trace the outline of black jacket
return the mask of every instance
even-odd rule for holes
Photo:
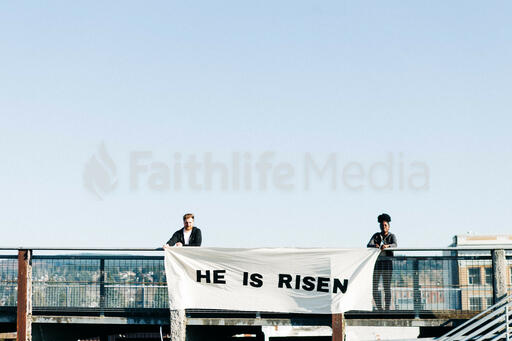
[[[201,246],[202,240],[201,230],[198,228],[194,226],[191,233],[188,245],[185,245],[183,232],[185,228],[182,228],[174,233],[167,243],[168,245],[173,246],[178,242],[180,242],[185,246]]]
[[[397,246],[397,239],[395,235],[391,233],[388,233],[388,235],[384,237],[381,233],[377,232],[371,238],[367,245],[367,247],[372,248],[376,246],[377,244],[380,245],[388,245],[392,248],[396,248]],[[383,251],[382,254],[384,256],[393,256],[393,252],[391,251]]]

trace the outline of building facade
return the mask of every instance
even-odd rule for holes
[[[454,252],[458,259],[458,280],[461,291],[461,306],[463,310],[471,310],[478,311],[486,309],[493,304],[493,281],[492,256],[488,250],[465,250]],[[453,243],[449,246],[454,247],[475,247],[498,248],[512,248],[512,235],[476,235],[468,234],[466,235],[457,235],[453,237]],[[507,287],[510,294],[512,281],[511,274],[512,276],[511,261],[507,258],[508,269],[507,280]],[[512,255],[508,249],[507,256]]]

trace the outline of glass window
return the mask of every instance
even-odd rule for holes
[[[493,297],[486,297],[486,308],[488,308],[493,305],[492,298]]]
[[[479,297],[471,297],[469,298],[470,302],[469,301],[470,305],[469,306],[470,310],[479,311],[483,310],[482,309],[481,298]]]
[[[492,269],[490,267],[486,267],[485,270],[485,284],[492,285]]]
[[[481,284],[480,277],[480,268],[469,268],[468,271],[468,283],[471,285],[477,285]]]

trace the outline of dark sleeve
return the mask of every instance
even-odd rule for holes
[[[182,231],[180,230],[176,232],[172,235],[172,236],[167,242],[168,245],[170,246],[174,246],[179,240],[179,233]]]
[[[373,235],[372,236],[370,240],[367,245],[368,248],[374,248],[377,244],[376,238],[378,235],[378,233],[377,233]]]
[[[389,246],[395,248],[397,247],[397,239],[395,235],[393,234],[391,234],[390,242]]]
[[[198,228],[197,228],[195,233],[195,237],[192,243],[189,244],[189,246],[201,246],[202,241],[202,237],[201,230]]]

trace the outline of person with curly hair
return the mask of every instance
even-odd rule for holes
[[[395,235],[389,232],[390,226],[391,218],[388,214],[384,213],[377,218],[380,228],[380,232],[375,233],[371,238],[367,245],[370,248],[378,248],[382,250],[381,254],[375,265],[373,277],[373,295],[377,310],[382,310],[381,292],[377,288],[381,277],[384,291],[385,310],[390,310],[391,296],[391,282],[393,266],[392,260],[388,258],[393,256],[393,252],[385,249],[397,247],[397,239]]]

